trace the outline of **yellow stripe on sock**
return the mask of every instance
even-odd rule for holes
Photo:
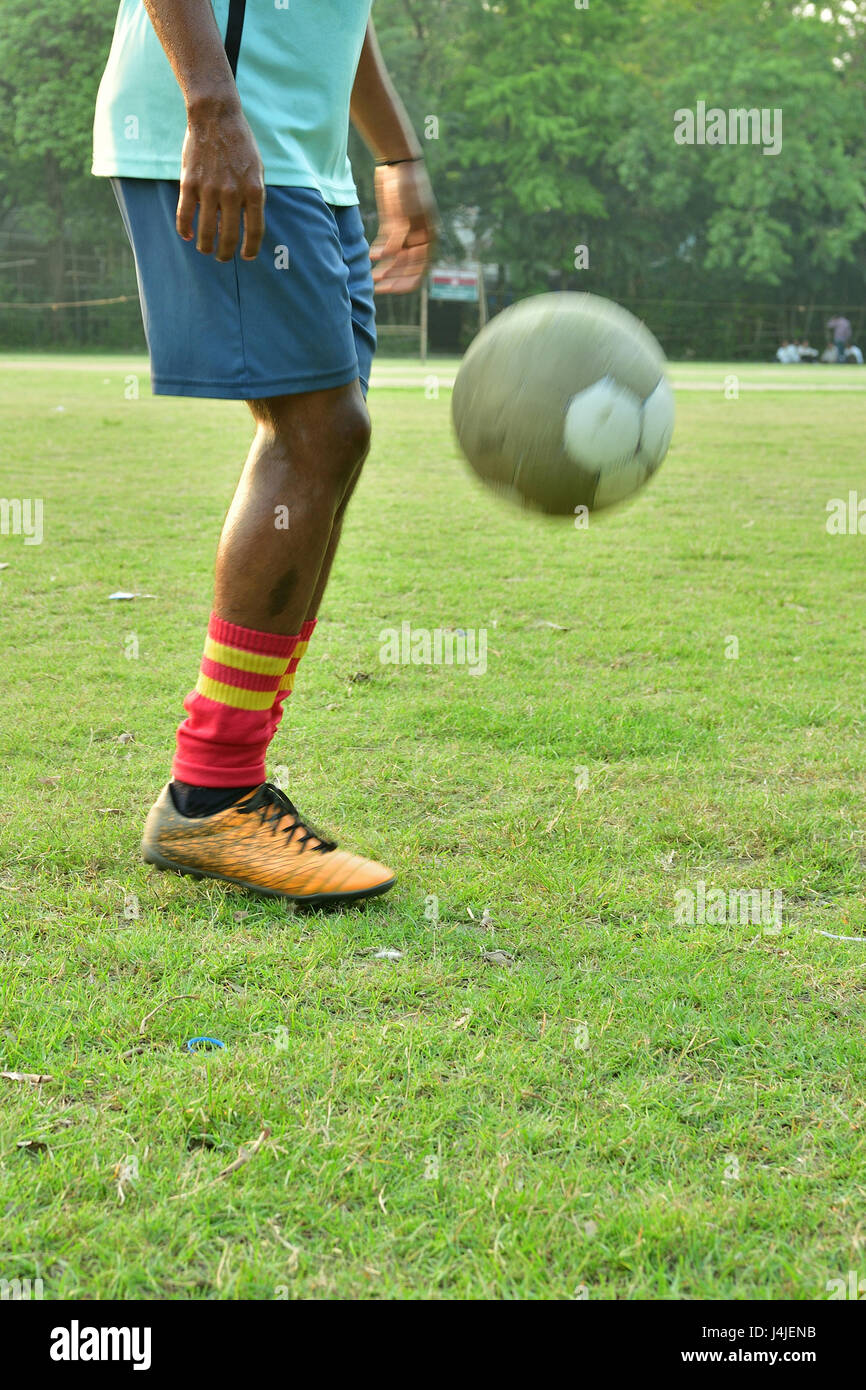
[[[287,657],[273,657],[245,651],[216,641],[210,637],[206,638],[204,656],[223,665],[247,672],[268,675],[282,675],[286,668]]]
[[[274,691],[253,691],[230,685],[200,674],[195,688],[198,693],[214,701],[237,709],[254,710],[270,709],[275,699]]]
[[[279,688],[280,691],[292,691],[294,685],[296,670],[285,670]],[[297,664],[307,651],[309,644],[309,640],[297,643],[293,651],[291,659],[291,663]]]

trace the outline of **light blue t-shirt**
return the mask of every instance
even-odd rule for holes
[[[211,0],[219,32],[225,37],[230,16],[235,37],[241,21],[236,80],[242,107],[256,139],[263,162],[266,185],[317,188],[328,203],[347,206],[358,202],[347,152],[350,97],[371,6],[370,0]],[[121,0],[112,45],[96,101],[92,173],[102,176],[178,179],[186,124],[185,101],[142,0]]]

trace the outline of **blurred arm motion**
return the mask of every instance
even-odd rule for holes
[[[351,113],[353,123],[378,162],[374,179],[380,227],[370,253],[374,266],[374,280],[378,293],[405,293],[418,288],[427,269],[435,241],[436,206],[420,147],[401,101],[392,84],[380,52],[373,25],[369,22],[352,92]]]

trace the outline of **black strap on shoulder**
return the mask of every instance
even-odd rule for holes
[[[236,78],[238,60],[245,15],[246,0],[230,0],[224,45],[232,73]]]

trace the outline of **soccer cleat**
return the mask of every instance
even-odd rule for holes
[[[396,877],[384,865],[341,850],[306,825],[289,799],[271,783],[265,783],[237,803],[211,816],[189,818],[178,813],[167,784],[148,815],[142,842],[143,859],[157,867],[195,876],[216,878],[261,893],[309,903],[334,900],[352,900],[383,893],[393,885]]]

